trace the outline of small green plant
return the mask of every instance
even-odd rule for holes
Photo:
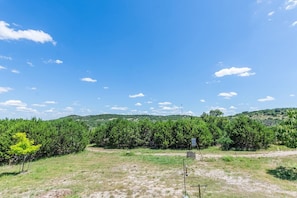
[[[222,159],[222,161],[226,162],[230,162],[234,161],[234,157],[232,156],[224,156],[220,159]]]
[[[297,168],[295,167],[288,167],[280,166],[275,169],[266,171],[270,174],[273,175],[278,178],[285,180],[291,180],[289,181],[297,180]]]
[[[13,137],[16,141],[16,144],[10,146],[10,153],[16,156],[18,156],[22,158],[21,168],[21,172],[24,172],[24,165],[27,159],[30,155],[35,153],[40,149],[41,145],[34,145],[34,140],[31,140],[27,138],[26,133],[22,133],[20,132],[13,135]]]

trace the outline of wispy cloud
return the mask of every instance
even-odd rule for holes
[[[275,14],[275,12],[273,11],[270,12],[266,15],[271,16]]]
[[[29,61],[25,62],[31,67],[34,67],[33,63]]]
[[[204,99],[200,99],[200,102],[205,103],[206,101]]]
[[[264,102],[271,101],[275,100],[275,98],[270,96],[266,96],[265,98],[261,98],[257,100],[260,102]]]
[[[3,93],[4,93],[8,92],[12,90],[12,88],[8,87],[0,87],[0,94]]]
[[[81,78],[81,81],[94,83],[98,81],[95,79],[93,79],[89,77],[84,77],[86,78]]]
[[[7,106],[19,106],[19,107],[23,106],[27,106],[27,104],[22,102],[21,100],[8,100],[4,102],[1,102],[0,105]]]
[[[43,103],[48,104],[57,104],[57,102],[55,101],[46,101]]]
[[[290,25],[293,27],[297,25],[297,20],[295,21]]]
[[[284,8],[287,10],[291,10],[297,7],[297,0],[287,0],[285,4],[286,7]]]
[[[37,113],[39,112],[35,109],[24,106],[17,106],[16,109],[17,111],[26,112],[33,113]]]
[[[63,62],[63,61],[58,59],[54,60],[52,59],[48,59],[50,60],[43,61],[44,63],[49,64],[62,64]]]
[[[47,105],[43,104],[32,104],[32,106],[37,107],[45,107]]]
[[[173,104],[170,102],[159,102],[158,104],[161,106],[165,106]]]
[[[110,108],[112,109],[111,110],[125,111],[128,110],[128,107],[124,107],[114,106]]]
[[[232,105],[233,106],[231,106],[228,108],[234,110],[237,109],[236,107]]]
[[[17,74],[18,74],[20,73],[21,72],[15,69],[12,69],[11,72]]]
[[[104,90],[108,90],[110,88],[106,86],[103,87]]]
[[[135,104],[135,106],[142,106],[142,104],[138,102],[138,103]]]
[[[242,68],[236,67],[230,67],[232,68],[227,68],[220,70],[216,72],[215,71],[215,76],[217,77],[221,77],[229,75],[236,75],[242,77],[250,76],[256,74],[252,72],[251,73],[251,68],[247,67],[240,67]]]
[[[67,107],[66,108],[65,106],[64,111],[70,112],[73,112],[74,110],[74,108],[69,106]]]
[[[30,87],[29,89],[34,91],[38,89],[35,87]]]
[[[173,106],[161,106],[161,110],[166,111],[175,111],[180,109],[181,108],[175,105]]]
[[[0,59],[8,60],[12,60],[12,57],[0,55]]]
[[[8,68],[5,67],[0,65],[0,70],[4,70]]]
[[[137,93],[139,94],[129,95],[129,98],[135,98],[142,97],[146,96],[142,93]]]
[[[16,40],[25,39],[30,40],[34,42],[43,43],[50,42],[54,45],[56,45],[56,43],[50,35],[40,30],[34,30],[30,29],[26,30],[15,30],[12,28],[10,28],[10,25],[4,21],[0,21],[0,40]]]
[[[295,94],[291,94],[288,96],[292,97],[295,97]]]
[[[221,92],[223,93],[219,93],[218,96],[223,97],[226,99],[230,99],[232,97],[237,96],[237,93],[235,92]]]

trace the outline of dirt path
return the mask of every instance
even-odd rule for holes
[[[254,152],[242,154],[241,155],[240,151],[232,153],[228,153],[224,154],[225,153],[219,154],[202,154],[198,151],[195,152],[196,154],[197,159],[206,158],[220,158],[225,156],[240,157],[258,158],[263,157],[284,157],[288,156],[297,155],[297,150],[291,150],[287,151],[276,151],[260,152],[258,153]],[[167,153],[152,153],[154,154],[148,153],[137,153],[135,154],[144,155],[148,155],[167,156],[185,156],[186,154],[186,150],[185,153],[171,153],[173,152]],[[88,147],[87,149],[88,151],[97,152],[112,153],[119,152],[119,150],[117,149],[106,149],[102,148]]]

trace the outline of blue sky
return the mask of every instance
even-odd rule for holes
[[[0,0],[0,118],[33,118],[52,119],[73,114],[82,115],[90,115],[107,113],[126,114],[150,114],[155,115],[188,114],[198,116],[212,109],[221,109],[226,116],[247,111],[284,107],[297,107],[297,0],[192,0],[184,1],[176,0],[150,1],[128,0],[60,0],[42,1]]]

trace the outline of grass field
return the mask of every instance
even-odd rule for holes
[[[190,197],[199,197],[198,185],[200,185],[201,197],[232,197],[236,198],[243,197],[297,197],[297,181],[288,176],[295,174],[294,170],[297,166],[297,155],[284,155],[259,157],[258,153],[279,152],[286,148],[273,148],[268,151],[252,152],[223,152],[213,148],[201,152],[196,151],[198,160],[185,159],[186,151],[138,149],[132,150],[107,150],[95,148],[90,148],[81,153],[39,160],[31,163],[28,172],[18,174],[19,166],[0,166],[0,197],[6,198],[31,197],[45,198],[54,197],[94,197],[140,197],[169,197],[167,198],[182,197],[184,191],[183,160],[187,166],[186,190]],[[282,169],[283,172],[278,172],[280,166],[293,169]],[[280,173],[286,176],[278,179]],[[199,158],[200,153],[204,158]]]

